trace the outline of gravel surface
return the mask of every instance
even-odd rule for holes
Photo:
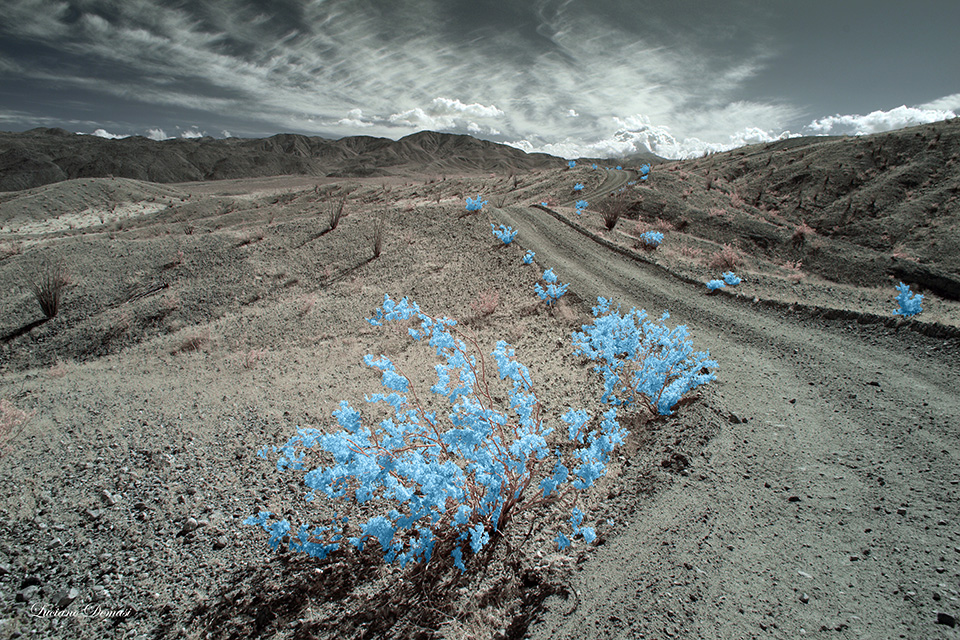
[[[636,250],[631,219],[608,232],[593,209],[579,216],[569,206],[572,183],[583,182],[593,201],[637,175],[581,166],[522,174],[424,175],[375,179],[268,178],[157,187],[131,180],[87,179],[48,185],[31,210],[27,191],[3,201],[15,204],[18,223],[41,226],[0,234],[0,394],[7,416],[27,418],[5,438],[0,470],[0,637],[102,638],[521,637],[543,638],[954,637],[960,587],[960,478],[956,447],[960,419],[958,303],[928,294],[923,315],[913,321],[892,319],[893,288],[839,283],[781,266],[797,250],[787,241],[779,255],[742,252],[741,287],[709,296],[702,282],[718,275],[708,260],[724,239],[675,229],[656,252]],[[718,378],[668,417],[624,416],[631,435],[601,483],[580,501],[599,541],[559,553],[552,541],[562,511],[529,514],[466,576],[385,566],[372,553],[339,553],[323,562],[269,550],[263,533],[240,523],[261,508],[306,521],[325,508],[304,503],[302,479],[255,455],[262,447],[282,444],[301,426],[324,428],[341,398],[360,405],[364,394],[378,391],[377,376],[361,363],[366,353],[387,353],[428,382],[432,360],[394,328],[376,329],[365,322],[386,294],[413,297],[425,310],[458,318],[488,350],[505,337],[531,369],[540,398],[553,420],[570,405],[595,409],[601,388],[588,363],[571,353],[570,332],[588,321],[597,296],[671,316],[719,363]],[[55,257],[73,280],[57,317],[44,322],[24,278]],[[532,287],[548,267],[571,289],[554,310],[539,304]],[[43,209],[62,199],[82,203],[85,213],[65,225],[44,222]],[[509,247],[491,237],[490,222],[513,225],[520,233]],[[388,223],[383,254],[372,258],[372,229],[382,215]],[[463,198],[481,193],[491,201],[482,214],[464,216]],[[328,230],[328,207],[346,195],[346,215],[335,230]],[[499,296],[492,314],[477,311],[481,292]],[[520,263],[527,249],[537,252],[533,266]],[[110,217],[111,206],[127,203],[123,216]],[[640,189],[656,189],[657,169]],[[165,208],[132,207],[151,198]]]

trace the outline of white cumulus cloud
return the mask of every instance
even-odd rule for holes
[[[939,110],[950,111],[956,114],[957,111],[960,111],[960,93],[955,93],[918,106],[919,109],[928,110]]]
[[[129,137],[128,135],[118,134],[114,134],[109,132],[102,128],[98,128],[90,135],[107,139],[120,139],[124,138]]]
[[[157,128],[148,129],[147,136],[150,139],[157,141],[161,141],[166,140],[171,138],[165,133],[163,129]]]
[[[829,116],[815,120],[804,128],[804,133],[815,135],[863,135],[890,131],[901,128],[934,122],[956,117],[955,111],[940,109],[901,106],[887,111],[879,110],[863,115],[858,114]]]

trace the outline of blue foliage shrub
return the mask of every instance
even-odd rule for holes
[[[909,286],[901,282],[896,288],[899,293],[895,300],[899,304],[899,308],[892,313],[895,315],[901,315],[907,317],[916,315],[922,312],[922,301],[924,296],[921,294],[913,294]]]
[[[646,311],[631,308],[629,312],[621,313],[620,308],[612,309],[609,300],[598,298],[598,305],[593,308],[594,324],[582,326],[582,332],[574,332],[572,337],[575,352],[598,362],[594,370],[603,374],[605,388],[602,400],[614,405],[628,405],[637,401],[661,415],[670,415],[674,407],[686,393],[715,379],[715,373],[705,371],[718,364],[709,358],[709,352],[694,352],[687,327],[682,324],[670,330],[664,322],[670,315],[665,312],[659,322],[648,321]]]
[[[499,225],[499,229],[491,222],[491,227],[493,235],[502,241],[505,245],[509,245],[517,235],[518,231],[503,224]]]
[[[739,285],[743,280],[737,276],[732,271],[728,271],[724,273],[723,272],[722,277],[725,284],[731,286],[735,286]]]
[[[706,282],[706,287],[712,292],[720,289],[725,288],[726,284],[723,280],[715,279]]]
[[[661,244],[664,238],[664,234],[662,232],[652,231],[646,231],[639,236],[640,240],[646,248],[655,249]]]
[[[570,284],[560,284],[558,277],[551,268],[544,271],[543,279],[546,284],[545,288],[539,283],[535,283],[534,287],[536,292],[541,300],[545,301],[548,306],[552,306],[557,300],[565,294]]]
[[[380,373],[384,392],[367,395],[368,410],[359,411],[343,400],[333,415],[340,429],[333,432],[304,428],[278,449],[277,469],[306,470],[306,450],[319,448],[323,465],[305,472],[308,501],[320,496],[334,502],[357,502],[367,514],[380,512],[361,523],[335,516],[326,524],[294,526],[264,510],[244,523],[261,527],[269,534],[269,545],[275,549],[286,540],[291,550],[322,558],[346,545],[361,550],[371,541],[378,543],[386,562],[403,565],[430,561],[434,555],[466,572],[467,562],[495,539],[518,514],[558,502],[569,504],[576,491],[588,489],[604,473],[612,452],[628,434],[619,424],[614,406],[595,419],[587,411],[570,408],[560,417],[566,428],[555,429],[535,391],[528,368],[516,360],[513,348],[501,339],[487,357],[474,339],[461,332],[453,319],[431,317],[405,298],[397,302],[387,296],[369,322],[376,326],[395,321],[420,320],[419,326],[408,330],[413,340],[429,343],[441,360],[435,365],[436,383],[429,389],[438,399],[429,405],[408,376],[386,356],[366,356],[365,363]],[[573,510],[571,536],[593,541],[596,532],[582,525],[583,513]],[[560,547],[571,538],[561,532],[557,538]],[[569,441],[563,454],[556,444]],[[377,406],[386,417],[376,420]],[[490,379],[494,369],[502,383]],[[431,410],[441,404],[446,410]]]
[[[478,195],[475,200],[468,197],[466,199],[466,211],[478,211],[482,210],[483,206],[489,202],[481,199],[480,195]]]

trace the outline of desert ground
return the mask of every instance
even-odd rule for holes
[[[65,174],[30,188],[0,192],[0,396],[3,419],[0,506],[0,637],[101,638],[960,638],[960,460],[960,301],[960,123],[948,122],[864,138],[785,141],[692,160],[656,163],[643,181],[637,163],[548,161],[526,168],[490,161],[487,170],[413,159],[380,175],[288,175],[177,182]],[[301,427],[333,429],[331,413],[342,399],[358,406],[379,389],[379,375],[363,364],[364,354],[387,354],[429,387],[434,356],[395,327],[366,323],[386,295],[412,298],[428,313],[453,317],[487,350],[506,339],[529,371],[551,421],[572,406],[599,413],[602,384],[589,361],[573,353],[570,334],[589,322],[599,296],[688,327],[695,347],[717,360],[716,380],[690,394],[670,417],[624,411],[620,422],[631,431],[598,485],[580,496],[579,506],[599,538],[559,551],[553,537],[566,512],[554,507],[526,514],[465,574],[385,565],[374,548],[317,559],[268,547],[265,532],[241,522],[263,509],[305,522],[332,507],[304,501],[303,472],[281,471],[257,451],[284,443]],[[30,284],[54,268],[69,279],[56,317],[46,319]],[[547,267],[571,286],[557,305],[548,308],[533,291]],[[895,286],[902,279],[925,296],[921,315],[896,317]],[[743,283],[711,294],[703,283],[730,269]],[[645,250],[638,236],[649,229],[665,233],[660,247]],[[491,222],[518,230],[509,246],[491,234]],[[489,202],[480,212],[466,212],[465,199],[479,195]],[[344,216],[332,230],[329,217],[342,201]],[[603,218],[621,212],[612,230]]]

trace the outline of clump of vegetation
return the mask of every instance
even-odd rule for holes
[[[922,312],[922,301],[924,296],[921,294],[913,294],[909,286],[900,281],[896,289],[899,293],[895,300],[899,304],[899,308],[892,313],[895,315],[901,315],[905,317],[913,316]]]
[[[70,283],[70,279],[64,264],[60,261],[44,264],[36,275],[30,279],[30,285],[36,299],[42,311],[47,318],[54,318],[58,313],[63,293]]]
[[[801,221],[800,225],[796,227],[792,235],[791,240],[792,245],[797,249],[802,249],[805,245],[809,238],[815,235],[816,231],[804,221]]]
[[[513,241],[519,230],[515,230],[511,227],[501,224],[498,229],[492,222],[491,227],[493,235],[503,242],[504,245],[508,245]]]
[[[5,399],[0,399],[0,457],[5,452],[11,439],[21,431],[25,423],[32,417],[33,413],[27,413],[17,408]]]
[[[480,292],[475,300],[470,304],[471,308],[478,317],[485,317],[493,314],[498,307],[500,298],[499,294],[496,290],[488,289]]]
[[[374,225],[373,242],[372,250],[374,259],[379,258],[382,252],[385,230],[386,211],[382,211],[379,215]]]
[[[546,287],[541,286],[539,282],[534,285],[534,289],[541,300],[545,301],[548,307],[557,302],[567,291],[570,283],[564,284],[560,283],[558,277],[554,272],[552,268],[543,271],[543,279],[546,284]]]
[[[614,195],[602,201],[600,208],[601,217],[607,230],[613,230],[618,222],[626,213],[628,206],[626,189],[621,189]]]
[[[278,469],[306,470],[306,449],[316,448],[325,452],[324,465],[306,472],[304,479],[311,496],[366,505],[370,517],[365,521],[336,515],[320,525],[295,525],[264,510],[244,522],[267,531],[272,549],[286,541],[289,548],[321,559],[346,545],[362,551],[367,544],[378,543],[386,563],[433,565],[463,572],[483,566],[480,552],[496,543],[518,514],[537,513],[544,506],[558,503],[572,507],[577,492],[589,489],[605,472],[612,453],[628,434],[617,422],[617,408],[609,408],[596,420],[586,411],[569,408],[555,427],[536,394],[528,368],[516,360],[513,348],[501,339],[487,357],[475,339],[457,329],[455,320],[427,315],[413,302],[386,297],[370,323],[378,327],[390,322],[421,321],[407,332],[413,339],[428,344],[442,360],[435,367],[437,381],[429,391],[450,403],[447,412],[431,410],[411,379],[386,356],[367,355],[363,362],[380,373],[384,392],[365,396],[371,409],[361,413],[344,400],[332,414],[341,430],[301,428],[285,445],[276,448]],[[583,525],[583,512],[573,507],[567,532],[558,531],[554,540],[561,551],[577,536],[589,544],[597,538],[593,529]],[[378,421],[373,415],[378,404],[389,417]],[[492,378],[496,375],[506,387],[506,394]],[[557,439],[570,444],[562,449],[556,446]],[[385,506],[378,515],[369,507]],[[541,529],[554,524],[542,521]]]
[[[716,252],[710,259],[710,267],[719,270],[732,270],[738,266],[741,262],[742,258],[738,251],[728,244],[724,244],[722,249]]]
[[[346,199],[346,196],[342,196],[338,201],[329,205],[328,213],[329,225],[329,230],[332,231],[336,228],[343,217]]]
[[[641,243],[641,247],[647,250],[655,250],[662,242],[664,238],[664,234],[662,232],[654,231],[647,231],[642,233],[639,238]]]

